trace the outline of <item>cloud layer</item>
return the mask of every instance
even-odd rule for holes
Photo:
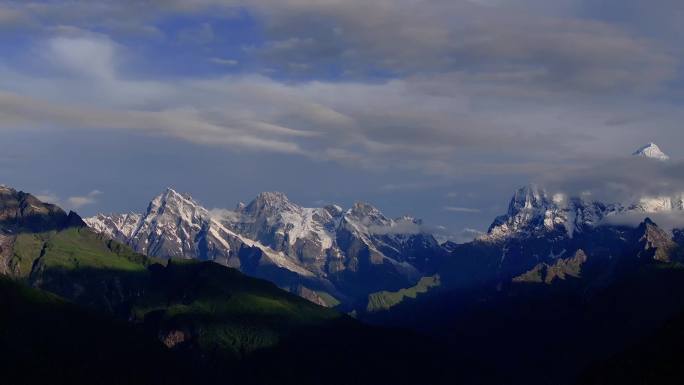
[[[279,155],[314,164],[334,164],[363,173],[401,173],[405,178],[385,182],[386,191],[399,192],[406,186],[427,197],[429,186],[421,178],[431,178],[443,184],[470,185],[478,191],[508,191],[515,187],[498,181],[510,178],[522,185],[533,179],[558,189],[604,195],[654,194],[656,190],[676,191],[682,187],[678,164],[665,167],[614,160],[649,141],[680,144],[684,137],[681,127],[681,63],[682,5],[672,0],[601,1],[573,0],[429,0],[257,0],[77,1],[7,1],[0,5],[0,37],[5,37],[0,63],[0,130],[52,132],[68,132],[75,137],[115,132],[167,139],[254,157]],[[448,196],[434,204],[434,212],[460,218],[490,215],[491,204],[466,202]],[[68,202],[73,208],[93,203],[94,195]],[[682,158],[684,152],[674,147],[671,155]]]

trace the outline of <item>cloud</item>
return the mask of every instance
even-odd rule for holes
[[[234,59],[230,59],[215,57],[209,59],[212,63],[220,65],[229,66],[237,66],[239,63],[239,61]]]
[[[215,208],[210,210],[209,211],[210,217],[215,220],[220,221],[236,222],[237,221],[244,220],[241,215],[234,211],[222,208]]]
[[[434,229],[433,233],[435,237],[440,243],[444,243],[448,241],[456,243],[461,244],[473,241],[476,238],[484,234],[483,232],[475,229],[469,228],[464,228],[456,232],[449,231],[446,227],[441,226]]]
[[[48,20],[49,35],[39,34],[25,61],[46,63],[41,69],[0,58],[0,129],[129,130],[179,139],[195,144],[221,147],[234,151],[258,151],[295,155],[319,161],[377,170],[396,168],[409,172],[443,176],[535,174],[546,173],[595,145],[620,142],[627,132],[645,124],[643,116],[634,117],[635,111],[649,111],[656,103],[645,98],[671,79],[678,61],[669,49],[612,24],[559,12],[556,8],[537,12],[538,1],[521,1],[502,11],[505,2],[483,6],[467,1],[442,2],[333,0],[322,2],[299,0],[148,2],[146,10],[134,1],[111,2],[101,7],[82,1],[27,6],[15,1],[11,9],[28,18]],[[218,33],[218,23],[204,21],[208,16],[230,18],[245,11],[256,24],[266,41],[238,47],[253,72],[224,76],[198,74],[170,77],[135,71],[136,59],[156,63],[153,57],[135,57],[135,50],[127,47],[115,19],[125,19],[141,28],[163,28],[162,20],[177,15],[192,16],[186,27],[166,33],[185,35],[188,45],[208,44],[202,54],[212,63],[230,66],[239,64],[207,40],[193,41],[190,31]],[[677,120],[676,107],[669,106],[650,116],[669,116],[669,125]],[[672,128],[658,126],[652,130],[671,136]],[[88,32],[93,20],[100,20],[96,33]]]
[[[426,230],[422,224],[411,220],[397,220],[390,226],[371,225],[366,228],[370,233],[378,235],[405,234],[418,234],[422,232],[426,232]]]
[[[82,75],[99,80],[112,79],[115,75],[115,43],[106,38],[89,34],[85,36],[60,36],[49,39],[45,45],[45,52],[44,57],[48,62],[52,61],[55,67],[64,69],[72,72],[77,75]]]
[[[39,22],[48,20],[57,25],[72,25],[118,33],[123,29],[142,31],[156,28],[154,23],[176,15],[234,18],[246,11],[263,31],[266,42],[250,46],[249,52],[263,63],[263,69],[278,69],[286,73],[322,76],[335,67],[340,76],[355,79],[371,78],[379,71],[402,77],[459,71],[465,71],[474,76],[512,80],[521,88],[541,88],[565,92],[619,92],[650,89],[670,80],[676,74],[677,60],[669,50],[652,41],[629,32],[622,27],[595,17],[583,17],[572,9],[587,8],[582,0],[558,1],[551,5],[531,0],[508,2],[439,1],[341,0],[320,1],[306,0],[250,0],[152,1],[143,3],[124,0],[103,5],[85,1],[57,2],[42,4],[15,2],[5,11]],[[200,21],[182,28],[177,37],[186,43],[205,44],[215,39],[212,23]],[[631,9],[654,8],[642,0],[630,0]],[[611,10],[628,9],[616,1],[610,1],[604,8]],[[669,4],[662,9],[673,8],[671,0],[664,0]]]
[[[39,194],[36,195],[36,198],[45,203],[58,204],[59,204],[60,200],[58,196],[53,193],[49,191],[44,191]]]
[[[451,206],[445,206],[444,209],[446,211],[460,213],[480,213],[481,211],[480,209],[474,208],[461,207]]]
[[[603,225],[616,225],[621,226],[636,227],[643,223],[646,218],[650,218],[654,222],[661,228],[669,232],[675,229],[684,229],[684,214],[680,212],[666,213],[650,213],[648,214],[631,212],[633,213],[622,213],[605,218],[601,223]]]
[[[36,78],[18,69],[9,70],[0,87],[14,92],[0,92],[0,113],[5,117],[0,125],[10,129],[19,126],[38,128],[125,129],[170,136],[199,144],[294,154],[322,160],[331,160],[368,167],[386,167],[394,165],[415,169],[430,169],[436,173],[451,172],[450,157],[456,149],[468,147],[494,150],[501,143],[532,143],[536,138],[523,132],[508,134],[495,129],[496,123],[487,124],[463,115],[468,111],[468,96],[464,94],[434,95],[430,86],[439,80],[393,80],[376,84],[324,82],[314,81],[295,84],[282,83],[262,76],[243,75],[165,82],[154,80],[127,80],[118,73],[118,46],[107,39],[85,35],[53,38],[47,42],[55,69],[69,69],[69,75],[56,74],[52,79]],[[100,56],[92,65],[85,58],[92,55]],[[71,90],[66,96],[62,89]]]
[[[214,40],[215,34],[213,28],[211,24],[206,22],[195,27],[185,28],[178,32],[177,38],[180,43],[187,44],[198,44],[200,45],[209,43]]]
[[[75,210],[90,205],[96,204],[98,201],[98,197],[104,193],[98,190],[93,190],[86,194],[81,196],[72,196],[62,200],[59,196],[52,192],[48,191],[44,191],[36,195],[36,197],[43,202],[57,205],[67,210]]]
[[[676,60],[668,51],[645,39],[635,37],[610,24],[591,20],[521,12],[506,12],[498,8],[462,1],[424,3],[407,1],[389,2],[334,1],[321,3],[303,1],[261,2],[252,3],[255,10],[264,15],[268,35],[273,39],[256,50],[269,64],[286,70],[294,63],[307,63],[312,73],[324,71],[334,62],[346,68],[345,74],[355,77],[366,75],[379,68],[402,76],[440,72],[467,71],[474,76],[506,78],[517,81],[519,87],[540,87],[556,90],[583,92],[611,92],[652,88],[672,78],[676,70]]]
[[[588,161],[581,163],[579,161],[570,166],[542,176],[540,181],[549,191],[565,193],[570,196],[582,196],[587,199],[600,201],[608,203],[627,202],[637,202],[643,197],[679,196],[684,192],[684,163],[680,161],[672,161],[664,162],[651,159],[636,157],[626,157]]]
[[[77,209],[87,205],[91,205],[97,203],[97,197],[103,193],[98,190],[93,190],[87,194],[83,196],[74,196],[67,198],[66,202],[66,206],[69,208]]]

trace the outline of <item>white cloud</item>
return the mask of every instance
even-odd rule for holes
[[[47,61],[52,61],[56,67],[61,67],[72,72],[79,77],[83,75],[101,81],[115,78],[115,44],[110,40],[104,37],[89,34],[85,36],[59,36],[48,40],[45,45],[46,49],[44,56]]]
[[[450,206],[446,206],[445,205],[444,210],[451,212],[462,213],[480,213],[481,211],[480,209],[474,208],[462,207]]]
[[[217,57],[213,57],[209,59],[212,63],[221,65],[230,66],[235,66],[239,64],[239,61],[234,59],[230,59]]]
[[[59,197],[55,194],[49,191],[44,191],[39,194],[35,195],[37,199],[45,203],[58,204],[59,204]]]
[[[57,205],[66,210],[75,210],[90,205],[96,204],[98,201],[98,197],[103,194],[100,190],[93,190],[84,195],[78,196],[71,196],[65,199],[60,198],[58,195],[50,191],[46,190],[34,196],[43,202]]]
[[[684,228],[684,214],[680,212],[664,213],[648,213],[650,214],[631,212],[633,213],[623,213],[607,217],[601,224],[610,225],[617,225],[622,226],[635,227],[644,222],[646,218],[650,219],[660,227],[666,231],[670,232],[674,229],[680,229]]]
[[[589,146],[612,145],[623,139],[625,130],[635,130],[645,123],[631,120],[626,124],[613,124],[625,115],[653,107],[640,93],[654,88],[671,78],[674,60],[668,51],[650,41],[627,34],[620,28],[596,21],[502,12],[463,1],[428,3],[409,1],[389,2],[272,0],[211,2],[150,2],[150,12],[143,16],[135,2],[121,1],[100,9],[78,1],[58,7],[39,7],[25,11],[86,27],[85,15],[109,17],[129,15],[138,25],[169,12],[197,12],[211,8],[213,13],[230,15],[236,5],[246,6],[273,40],[264,46],[251,48],[264,67],[255,69],[255,73],[221,77],[159,78],[149,75],[131,76],[124,70],[129,51],[113,38],[75,28],[50,29],[54,35],[28,53],[46,62],[40,74],[0,58],[0,129],[29,128],[33,129],[130,130],[176,138],[197,144],[243,150],[284,153],[372,169],[397,168],[411,172],[454,177],[471,174],[537,174],[555,168],[553,163],[577,156]],[[330,59],[350,74],[334,80],[281,81],[258,74],[270,66],[306,64],[315,76],[317,67],[326,68]],[[386,69],[388,76],[368,82],[363,69]],[[670,125],[678,120],[677,108],[667,107],[657,115],[669,116]],[[238,65],[237,61],[217,55],[208,60],[220,65]],[[653,131],[672,132],[672,127],[658,126]],[[81,6],[82,15],[67,12]]]
[[[449,231],[446,227],[440,226],[434,230],[434,235],[437,240],[441,243],[449,241],[461,244],[469,242],[480,236],[484,234],[483,232],[472,228],[464,228],[457,232],[453,232]]]
[[[97,201],[97,197],[103,193],[98,190],[93,190],[87,194],[83,196],[74,196],[67,198],[65,203],[67,208],[73,209],[77,209],[85,206],[95,204]]]

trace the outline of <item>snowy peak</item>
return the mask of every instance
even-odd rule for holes
[[[666,161],[671,158],[663,152],[659,147],[659,146],[654,143],[650,143],[636,150],[633,154],[635,156],[654,159],[662,161]]]
[[[278,192],[261,192],[254,200],[244,207],[244,211],[253,214],[258,214],[264,212],[271,212],[278,211],[290,208],[297,205],[292,204],[284,193]]]
[[[179,207],[185,205],[199,207],[200,205],[195,201],[187,194],[180,194],[175,190],[169,187],[163,192],[152,200],[149,206],[148,211],[157,211],[167,206],[174,206]]]
[[[167,188],[165,191],[153,199],[150,203],[145,218],[145,222],[160,222],[172,224],[180,220],[185,222],[194,226],[201,226],[201,224],[209,215],[208,211],[197,202],[192,199],[188,194],[181,194],[171,188]]]
[[[347,216],[355,219],[360,221],[365,224],[385,224],[390,222],[388,218],[384,216],[380,210],[373,206],[367,203],[363,202],[357,202],[353,204],[351,209],[347,211]]]
[[[524,209],[535,209],[544,208],[549,205],[549,203],[546,192],[538,186],[534,184],[530,184],[517,190],[510,202],[508,211],[509,215],[514,215]]]

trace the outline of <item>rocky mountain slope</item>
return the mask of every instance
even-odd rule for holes
[[[330,305],[330,298],[350,304],[364,301],[370,293],[382,290],[396,290],[414,285],[422,276],[431,274],[446,253],[432,235],[420,231],[420,221],[409,217],[394,219],[386,218],[376,207],[363,203],[356,203],[348,211],[333,205],[320,208],[304,208],[292,202],[282,193],[272,192],[261,193],[248,205],[240,205],[234,210],[208,210],[189,197],[170,188],[152,200],[144,214],[100,215],[85,219],[86,223],[97,232],[128,245],[138,252],[161,258],[188,258],[213,261],[231,267],[237,268],[248,274],[268,279],[319,304]]]

